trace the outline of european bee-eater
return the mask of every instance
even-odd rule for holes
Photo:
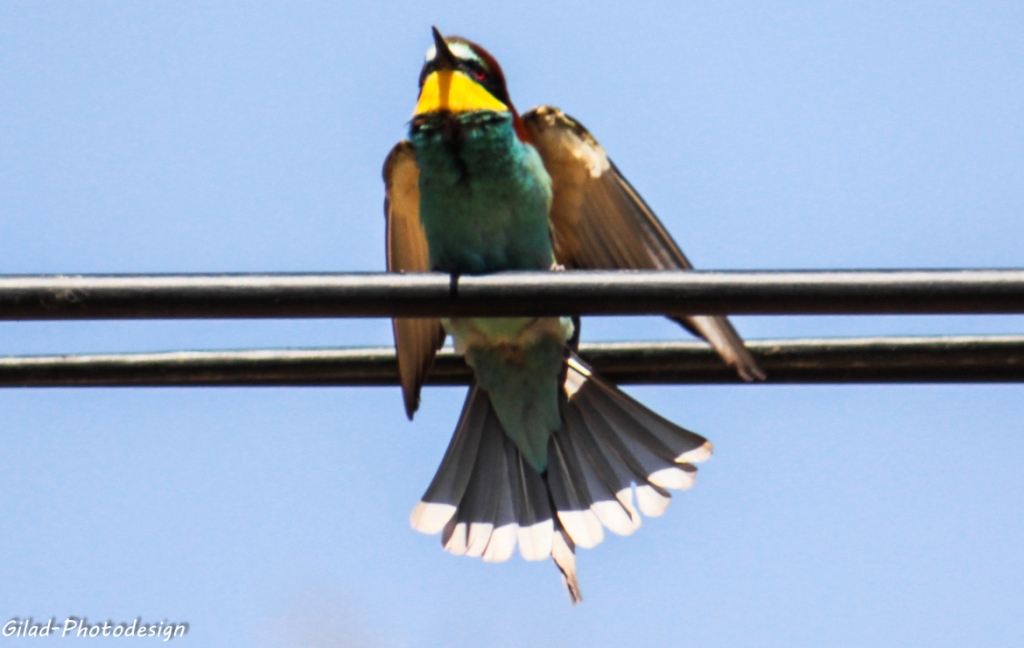
[[[709,441],[662,418],[594,374],[575,353],[579,322],[564,318],[470,318],[394,320],[394,331],[405,406],[410,419],[418,406],[420,387],[447,333],[475,374],[455,433],[434,480],[412,514],[412,527],[428,534],[441,532],[445,550],[491,561],[507,561],[516,546],[527,561],[553,557],[575,602],[581,600],[575,568],[575,546],[591,548],[603,540],[603,528],[628,535],[641,525],[632,494],[644,515],[659,516],[669,503],[669,490],[692,486],[697,464],[712,455]],[[580,124],[554,107],[541,106],[520,117],[510,100],[501,67],[481,46],[459,37],[444,38],[436,29],[419,78],[420,93],[407,139],[394,146],[385,163],[388,271],[441,271],[456,274],[479,274],[506,270],[599,269],[688,269],[692,267],[647,205],[612,164],[599,144]],[[764,376],[725,317],[672,317],[705,340],[747,380]]]

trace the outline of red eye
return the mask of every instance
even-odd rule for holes
[[[479,81],[483,81],[486,77],[486,73],[480,70],[475,70],[473,73],[475,78]]]

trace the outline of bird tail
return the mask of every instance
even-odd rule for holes
[[[597,376],[574,354],[569,354],[560,405],[563,424],[549,439],[547,471],[538,474],[503,430],[485,392],[475,385],[470,390],[454,435],[430,487],[412,512],[411,522],[414,529],[429,534],[441,532],[444,549],[454,554],[480,557],[489,562],[508,561],[517,545],[525,560],[554,559],[574,604],[582,601],[575,566],[575,547],[592,548],[604,539],[604,527],[619,535],[629,535],[642,524],[638,510],[649,517],[661,516],[671,500],[667,489],[687,489],[695,482],[696,464],[711,457],[712,446],[706,439],[665,420]]]

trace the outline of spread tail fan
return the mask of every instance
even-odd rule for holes
[[[642,524],[638,510],[651,518],[663,514],[671,499],[667,489],[687,489],[695,482],[696,464],[710,457],[713,449],[707,440],[664,419],[593,374],[583,361],[573,354],[568,357],[561,410],[563,425],[549,440],[548,470],[540,474],[529,464],[503,430],[485,392],[475,385],[469,392],[457,429],[430,487],[411,515],[412,528],[431,535],[442,531],[442,545],[449,552],[499,563],[510,558],[517,544],[525,560],[554,559],[574,603],[581,601],[575,566],[575,547],[592,548],[603,540],[605,528],[619,535],[629,535]]]

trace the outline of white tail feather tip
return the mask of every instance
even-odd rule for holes
[[[519,527],[517,534],[519,543],[520,554],[526,561],[535,561],[545,559],[551,555],[554,531],[553,520],[549,519],[534,524],[528,527]]]
[[[606,500],[593,503],[590,508],[604,526],[617,535],[624,536],[630,535],[634,532],[638,525],[634,524],[633,516],[627,511],[619,501],[615,500]]]
[[[465,522],[460,522],[454,526],[451,534],[444,543],[444,549],[454,555],[464,555],[467,550],[467,526]]]
[[[492,531],[487,547],[484,552],[482,557],[485,562],[490,562],[494,563],[507,561],[512,555],[516,545],[518,524],[511,523],[497,528]]]
[[[630,516],[631,523],[634,531],[642,526],[642,518],[635,508],[633,501],[633,496],[632,487],[627,487],[616,492],[616,498]]]
[[[691,472],[677,467],[670,467],[656,471],[648,476],[648,481],[663,488],[682,490],[689,489],[695,483],[696,471]]]
[[[699,447],[681,454],[673,460],[677,463],[699,463],[705,461],[711,457],[713,453],[713,446],[710,441],[707,441]]]
[[[649,485],[645,485],[636,487],[637,499],[641,512],[648,517],[659,517],[664,513],[670,503],[671,499],[662,495]]]
[[[458,508],[453,505],[420,501],[414,508],[410,516],[410,521],[412,528],[423,533],[431,535],[441,532]]]
[[[578,547],[589,549],[602,542],[604,538],[603,529],[599,520],[593,511],[589,510],[563,511],[558,511],[558,517],[567,534]]]
[[[487,546],[493,530],[493,524],[475,522],[470,525],[468,534],[466,555],[470,557],[481,557]]]

